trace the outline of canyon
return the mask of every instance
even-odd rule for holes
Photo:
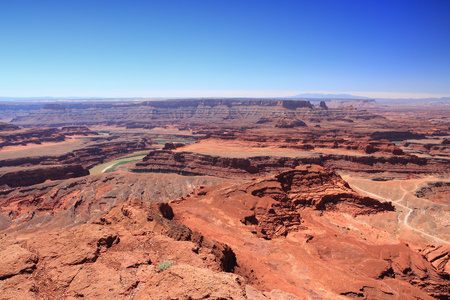
[[[198,99],[137,100],[130,101],[82,101],[8,104],[0,115],[0,138],[0,241],[0,299],[255,299],[449,299],[450,276],[450,107],[417,107],[413,104],[379,105],[375,100],[297,99]],[[92,168],[109,162],[115,162],[96,174]]]

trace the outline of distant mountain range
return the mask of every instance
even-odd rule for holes
[[[369,99],[371,98],[361,96],[357,96],[349,94],[332,94],[312,93],[305,93],[303,94],[299,94],[292,97],[293,98],[313,98],[338,99]]]

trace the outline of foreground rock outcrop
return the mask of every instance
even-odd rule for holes
[[[50,181],[26,187],[6,188],[0,191],[0,230],[11,232],[26,230],[33,232],[34,225],[51,230],[56,228],[71,227],[85,223],[104,214],[115,206],[132,199],[139,199],[150,202],[167,202],[172,199],[191,193],[194,189],[205,186],[222,183],[228,180],[203,176],[187,177],[170,174],[138,174],[116,173],[106,173],[93,176],[87,176],[65,180]]]
[[[91,223],[63,231],[38,232],[39,234],[18,241],[13,236],[3,235],[0,239],[0,255],[2,262],[0,269],[0,299],[26,299],[38,298],[65,299],[69,298],[108,299],[114,298],[125,299],[200,299],[204,298],[219,299],[246,299],[246,281],[243,277],[230,273],[236,265],[236,260],[233,250],[226,245],[205,237],[184,226],[170,221],[170,207],[166,204],[156,204],[146,203],[139,200],[133,200],[113,208],[109,213]]]
[[[300,297],[314,297],[335,298],[339,296],[384,299],[410,298],[414,296],[423,299],[434,297],[444,299],[450,295],[447,285],[449,277],[432,263],[434,256],[425,257],[404,243],[395,240],[381,241],[377,238],[387,233],[375,228],[376,238],[366,234],[360,223],[352,221],[362,216],[382,214],[381,218],[395,219],[394,206],[390,203],[380,202],[374,199],[359,196],[337,175],[323,167],[311,165],[299,167],[265,179],[257,179],[243,185],[200,189],[190,196],[172,203],[176,221],[192,228],[231,246],[236,254],[238,267],[235,271],[260,290],[269,290],[275,286],[283,291],[293,293]],[[327,285],[327,293],[319,290]],[[258,253],[258,259],[254,259],[254,253]]]
[[[392,204],[361,196],[354,192],[342,178],[332,171],[317,165],[302,165],[275,175],[248,181],[216,179],[219,185],[208,187],[198,181],[201,177],[186,178],[178,175],[112,173],[58,181],[3,191],[0,196],[0,219],[2,226],[0,249],[0,299],[31,299],[35,298],[66,299],[76,298],[99,299],[287,299],[356,297],[383,299],[416,298],[425,299],[448,297],[448,254],[446,248],[433,247],[417,252],[380,229],[372,228],[368,234],[363,230],[364,222],[356,222],[356,218],[379,215],[387,219],[395,218]],[[180,181],[166,190],[169,194],[178,185],[190,186],[166,203],[157,200],[162,190],[154,183],[167,187],[169,179],[178,177]],[[144,180],[154,175],[154,181]]]

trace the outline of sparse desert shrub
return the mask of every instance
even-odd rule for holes
[[[161,272],[169,268],[173,265],[173,262],[169,260],[166,260],[158,264],[158,271]]]

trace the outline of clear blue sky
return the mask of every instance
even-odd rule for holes
[[[417,93],[450,95],[450,0],[401,1],[342,0],[330,1],[311,0],[303,1],[248,1],[213,0],[203,1],[124,1],[75,0],[44,1],[0,0],[0,96],[152,96],[189,94],[233,91],[287,94],[298,91]]]

